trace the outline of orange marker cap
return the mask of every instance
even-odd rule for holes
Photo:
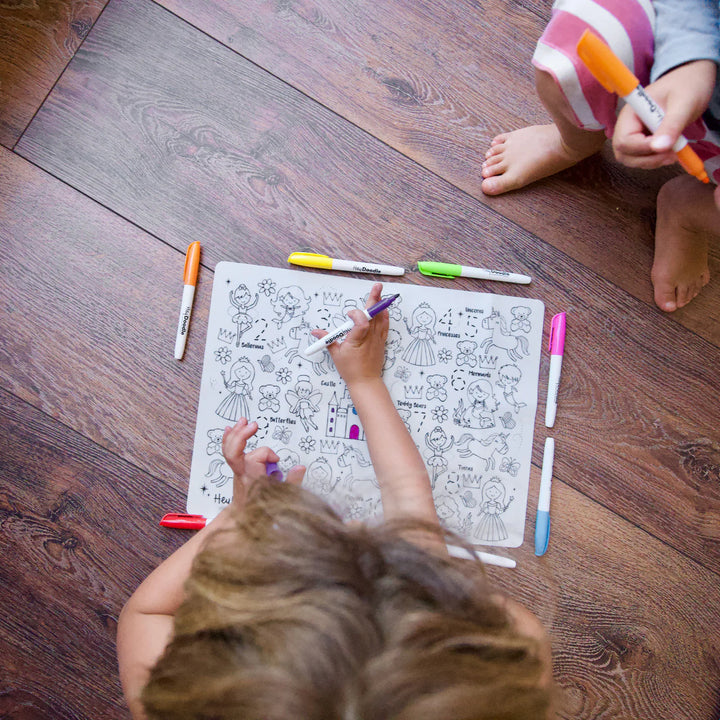
[[[685,145],[681,150],[677,151],[677,158],[682,167],[690,174],[705,183],[709,183],[709,177],[700,158],[689,145]]]
[[[590,30],[586,29],[577,44],[577,54],[593,75],[603,86],[607,90],[624,97],[630,94],[640,83],[633,73],[629,70],[605,42]]]
[[[189,245],[186,256],[184,271],[184,285],[196,286],[200,257],[200,241],[195,241]]]

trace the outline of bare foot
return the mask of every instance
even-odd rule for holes
[[[654,287],[654,299],[659,308],[667,312],[671,312],[689,303],[709,281],[708,254],[709,237],[720,232],[720,212],[714,202],[712,186],[703,185],[688,174],[672,178],[659,191],[657,201],[657,220],[654,261],[651,276]]]
[[[483,180],[481,188],[486,195],[496,195],[523,187],[535,181],[564,170],[598,151],[604,142],[605,138],[603,133],[592,132],[587,134],[587,139],[576,150],[565,143],[556,125],[551,124],[526,127],[516,131],[500,134],[493,139],[482,167]]]

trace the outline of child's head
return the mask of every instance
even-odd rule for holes
[[[195,560],[186,588],[187,598],[176,614],[173,639],[152,672],[142,696],[149,718],[244,718],[248,720],[381,719],[442,720],[495,718],[546,718],[552,692],[544,685],[549,669],[543,640],[518,631],[519,620],[506,603],[490,589],[481,564],[427,551],[406,540],[408,528],[346,525],[322,500],[294,485],[259,482],[253,485],[234,529],[218,531]]]

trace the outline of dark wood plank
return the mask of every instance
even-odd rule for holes
[[[499,132],[550,121],[535,92],[531,56],[550,13],[550,0],[516,3],[455,0],[440,3],[393,0],[379,4],[370,0],[343,3],[294,0],[278,3],[213,0],[201,4],[188,0],[160,0],[162,4],[249,59],[382,140],[647,303],[653,305],[650,275],[657,189],[674,171],[634,172],[615,164],[609,151],[555,177],[504,197],[489,198],[482,195],[480,166],[492,138]],[[714,280],[693,303],[674,314],[673,320],[720,345],[720,282]],[[720,278],[720,242],[713,244],[711,275]],[[483,265],[484,255],[477,253],[474,264]]]
[[[182,286],[184,256],[5,150],[0,151],[0,200],[9,220],[1,225],[0,237],[8,259],[0,270],[0,305],[4,317],[0,329],[1,386],[87,437],[149,472],[158,474],[185,489],[191,453],[209,299],[208,275],[201,273],[188,343],[187,361],[175,362],[173,353]]]
[[[148,573],[183,541],[183,535],[158,527],[159,513],[182,504],[181,492],[159,477],[152,477],[6,392],[0,389],[0,534],[2,605],[0,616],[0,716],[7,718],[51,718],[59,720],[126,717],[117,671],[115,636],[118,614],[127,598]]]
[[[456,258],[469,264],[480,248],[487,265],[529,271],[536,281],[529,287],[507,287],[462,283],[457,286],[544,299],[550,312],[569,311],[571,338],[561,397],[562,411],[555,435],[568,447],[566,480],[635,523],[713,568],[720,553],[716,527],[720,515],[717,486],[701,479],[716,472],[719,463],[715,402],[720,351],[504,218],[204,36],[153,4],[112,2],[19,145],[21,153],[183,251],[188,240],[203,240],[206,264],[226,259],[282,266],[289,251],[311,246],[339,255],[357,255],[411,265],[420,257],[443,256],[451,245]],[[406,281],[431,283],[415,272]],[[158,31],[164,35],[162,47],[152,45]],[[154,421],[165,432],[169,417]],[[153,457],[164,468],[168,459]]]
[[[11,149],[52,87],[108,0],[45,0],[37,3],[12,2],[0,4],[0,143]]]

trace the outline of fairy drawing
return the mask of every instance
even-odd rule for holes
[[[231,421],[236,422],[240,417],[249,417],[248,399],[252,399],[252,384],[255,374],[254,368],[248,357],[242,357],[231,366],[228,374],[221,370],[224,385],[228,394],[215,411],[217,415]]]
[[[271,303],[273,310],[277,317],[273,319],[278,328],[293,319],[304,315],[307,311],[310,304],[310,298],[308,298],[300,287],[293,285],[279,289],[275,298]]]
[[[294,389],[288,390],[285,396],[287,402],[290,408],[290,413],[297,416],[307,433],[311,427],[315,430],[319,429],[313,418],[315,414],[319,411],[318,401],[322,398],[322,392],[313,392],[314,388],[308,375],[300,375]]]
[[[493,477],[484,484],[482,491],[482,500],[478,522],[475,529],[474,535],[476,539],[488,542],[499,542],[507,539],[508,534],[501,516],[508,508],[514,499],[513,495],[505,502],[506,489],[498,477]]]
[[[431,452],[427,459],[427,464],[431,469],[431,485],[434,490],[436,484],[437,478],[447,470],[448,462],[443,453],[444,453],[454,445],[455,441],[452,435],[449,440],[444,430],[438,425],[432,429],[432,431],[425,434],[425,443]]]
[[[527,403],[518,401],[515,395],[517,390],[517,386],[522,376],[520,368],[513,364],[506,364],[499,369],[498,374],[498,380],[496,384],[502,388],[504,398],[507,403],[512,406],[516,414],[521,408],[526,407]]]
[[[495,427],[494,413],[498,406],[498,402],[494,395],[492,386],[489,380],[481,378],[470,383],[467,388],[468,403],[467,407],[461,398],[453,414],[454,423],[462,427],[484,429]]]
[[[236,347],[240,347],[242,335],[253,325],[253,320],[248,312],[251,309],[257,304],[259,296],[255,293],[254,301],[247,286],[241,283],[229,294],[230,302],[237,312],[231,317],[237,328],[236,339]]]
[[[408,331],[413,338],[403,353],[402,358],[407,363],[420,366],[427,366],[435,364],[435,356],[432,345],[435,344],[435,326],[437,319],[436,313],[429,304],[423,302],[413,311],[410,324],[405,318],[404,321]]]

